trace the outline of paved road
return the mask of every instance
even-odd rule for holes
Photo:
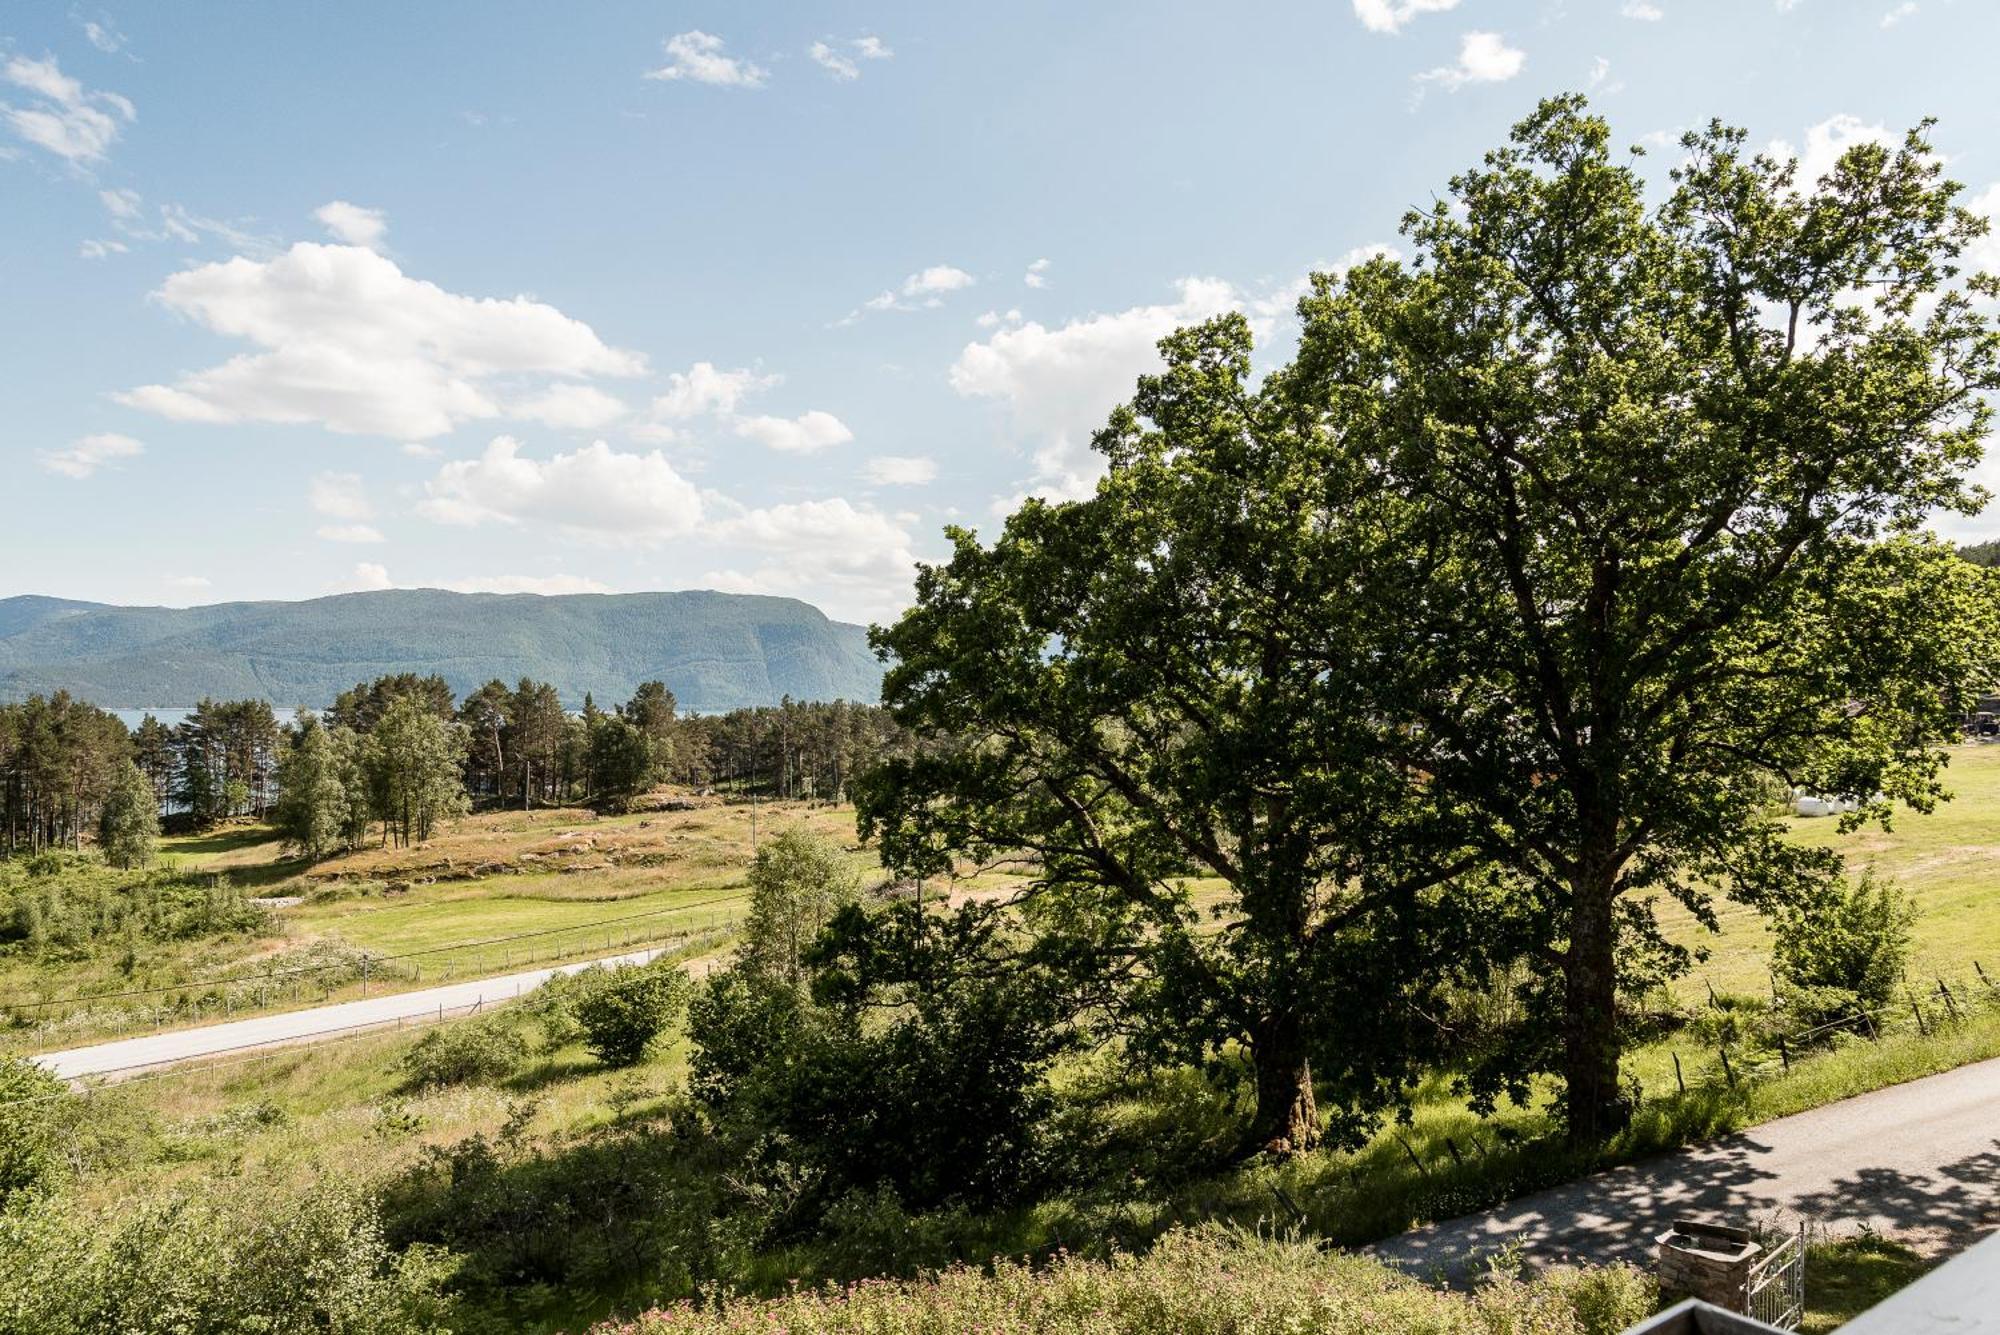
[[[33,1060],[61,1077],[116,1076],[221,1054],[302,1043],[340,1033],[431,1018],[508,1003],[553,976],[600,964],[637,963],[652,959],[660,951],[648,949],[622,955],[246,1019],[160,1033],[36,1056]]]
[[[1440,1223],[1379,1243],[1373,1252],[1418,1274],[1464,1278],[1477,1270],[1477,1259],[1520,1237],[1530,1262],[1623,1260],[1650,1266],[1654,1237],[1679,1216],[1709,1216],[1739,1223],[1749,1219],[1810,1220],[1841,1232],[1866,1227],[1912,1235],[1915,1243],[1954,1249],[2000,1224],[2000,1059],[1994,1059],[1774,1121],[1722,1140],[1613,1170],[1534,1194],[1489,1212]]]

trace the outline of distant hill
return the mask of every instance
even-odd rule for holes
[[[121,607],[29,595],[0,599],[0,700],[63,689],[106,708],[189,705],[203,698],[261,697],[281,706],[324,707],[341,689],[382,674],[407,671],[442,674],[459,695],[496,676],[511,683],[524,675],[554,683],[572,707],[589,691],[603,704],[622,702],[642,680],[663,679],[686,710],[709,712],[794,699],[876,701],[882,674],[860,626],[833,621],[807,603],[785,598],[706,592],[540,595],[466,594],[424,589],[354,593],[298,602],[243,602],[189,608]]]

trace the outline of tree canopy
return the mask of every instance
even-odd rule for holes
[[[1770,912],[1830,895],[1843,881],[1838,856],[1787,842],[1769,800],[1774,783],[1857,799],[1857,821],[1935,803],[1969,690],[1991,680],[1995,598],[1982,573],[1922,530],[1931,512],[1978,507],[1970,481],[2000,376],[1991,277],[1959,275],[1954,261],[1985,224],[1961,208],[1920,126],[1897,147],[1858,145],[1814,183],[1719,123],[1692,135],[1654,203],[1637,161],[1614,161],[1608,126],[1573,97],[1550,100],[1404,231],[1414,252],[1313,280],[1295,359],[1255,382],[1248,321],[1230,315],[1163,341],[1165,364],[1095,439],[1107,473],[1087,500],[1024,503],[991,546],[955,530],[950,561],[920,572],[915,607],[875,637],[891,666],[883,698],[927,745],[884,770],[864,796],[862,821],[892,863],[918,872],[1021,852],[1033,861],[1031,908],[1056,930],[1090,933],[1123,972],[1137,1035],[1162,1030],[1214,1055],[1241,1045],[1254,1057],[1258,1136],[1312,1143],[1315,1084],[1352,1120],[1391,1104],[1426,1054],[1450,1048],[1449,987],[1513,979],[1524,1017],[1486,1061],[1459,1070],[1478,1101],[1525,1093],[1535,1073],[1559,1073],[1572,1134],[1596,1138],[1621,1126],[1631,1107],[1619,1073],[1621,998],[1687,967],[1653,918],[1664,897],[1711,921],[1718,891]],[[1195,884],[1224,888],[1213,931],[1193,909]]]

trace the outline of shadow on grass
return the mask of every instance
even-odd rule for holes
[[[1869,1231],[1856,1236],[1818,1243],[1809,1248],[1806,1260],[1806,1313],[1800,1328],[1801,1335],[1824,1335],[1913,1282],[1933,1264],[1906,1246]]]
[[[169,854],[212,855],[232,852],[277,843],[281,836],[268,826],[224,826],[198,835],[176,836],[164,842],[162,851]]]

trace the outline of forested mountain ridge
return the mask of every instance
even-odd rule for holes
[[[323,706],[356,681],[396,672],[439,673],[460,695],[491,679],[529,676],[556,683],[572,707],[589,691],[601,699],[624,699],[644,680],[664,680],[686,710],[709,712],[795,699],[875,701],[881,673],[860,626],[835,621],[794,599],[704,591],[577,595],[469,594],[419,589],[351,593],[298,602],[240,602],[188,608],[120,607],[29,595],[0,599],[0,700],[63,689],[106,707],[188,704],[206,697],[260,697],[281,705]]]

